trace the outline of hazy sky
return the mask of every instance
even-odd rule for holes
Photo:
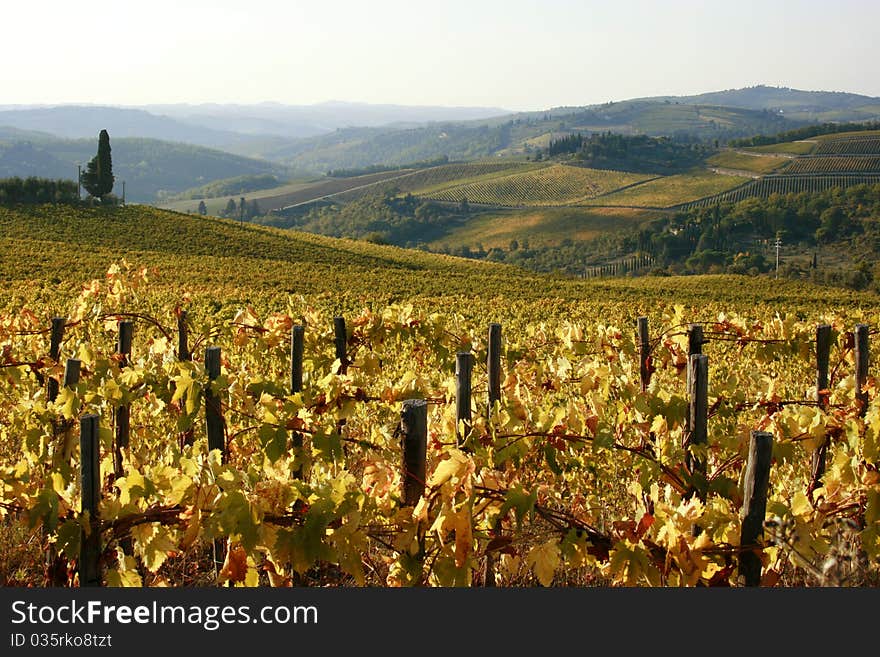
[[[0,7],[0,104],[55,103],[279,102],[301,105],[336,100],[423,105],[491,106],[514,110],[534,110],[563,105],[582,105],[649,95],[680,95],[763,84],[811,90],[847,91],[880,97],[880,37],[880,0],[725,0],[721,1],[649,0],[309,0],[2,0]]]

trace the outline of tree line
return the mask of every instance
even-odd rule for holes
[[[53,203],[74,204],[79,202],[79,190],[76,182],[71,180],[30,177],[25,178],[13,177],[0,180],[0,205]]]
[[[608,132],[585,136],[578,132],[550,141],[547,151],[548,156],[570,155],[575,162],[592,168],[628,171],[633,172],[667,174],[685,171],[701,163],[712,149],[708,145],[696,142],[683,142],[667,137],[652,137],[645,135],[631,136]]]
[[[771,135],[765,135],[761,134],[750,137],[730,140],[729,145],[733,147],[748,147],[775,144],[806,139],[820,135],[859,131],[880,130],[880,121],[859,123],[837,123],[827,122],[820,124],[807,126]]]

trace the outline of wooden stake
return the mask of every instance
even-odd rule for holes
[[[741,514],[742,522],[740,544],[742,551],[739,557],[738,583],[743,586],[759,586],[762,566],[759,555],[760,549],[758,545],[763,535],[763,525],[765,517],[772,449],[772,434],[768,432],[751,431],[749,452],[745,475],[743,495],[744,499]]]
[[[411,399],[403,402],[400,424],[402,450],[401,481],[401,496],[404,506],[415,506],[424,493],[426,480],[427,420],[427,401],[419,399]]]
[[[820,408],[826,410],[828,402],[829,368],[832,326],[825,324],[816,326],[816,359],[817,363],[816,378],[816,400]],[[811,477],[808,487],[808,493],[811,494],[816,488],[821,486],[821,481],[824,474],[826,463],[826,456],[828,444],[826,437],[813,453],[811,459]]]
[[[864,388],[866,386],[869,367],[869,327],[865,324],[857,324],[855,327],[855,350],[856,372],[856,399],[859,406],[859,416],[864,417],[867,411],[868,395]]]
[[[473,355],[469,352],[458,352],[456,358],[456,432],[459,446],[463,446],[470,432],[472,416],[471,411],[471,379],[473,360]]]
[[[82,416],[80,424],[81,482],[81,514],[88,513],[91,528],[87,534],[84,529],[81,537],[80,556],[78,566],[80,587],[93,587],[101,585],[101,580],[99,563],[100,553],[99,510],[101,482],[100,469],[100,449],[98,437],[99,416],[94,414]]]

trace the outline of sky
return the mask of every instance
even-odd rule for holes
[[[764,84],[810,90],[843,91],[880,97],[879,0],[661,0],[307,0],[31,0],[27,2],[4,0],[0,13],[0,105],[83,103],[134,105],[168,103],[280,103],[302,105],[333,100],[387,104],[494,107],[520,111],[593,104],[654,95],[684,95]]]

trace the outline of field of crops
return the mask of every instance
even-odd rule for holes
[[[880,183],[880,173],[874,174],[780,175],[766,177],[752,181],[736,189],[692,202],[682,206],[683,208],[704,207],[720,203],[735,203],[745,199],[755,197],[766,198],[774,194],[809,193],[821,192],[836,187],[845,187],[863,184],[875,184]]]
[[[745,547],[762,550],[764,585],[878,584],[880,481],[876,476],[880,408],[870,376],[865,418],[855,400],[853,326],[880,326],[878,297],[763,278],[725,277],[654,278],[597,282],[554,279],[502,267],[369,244],[303,235],[137,207],[104,210],[45,207],[0,212],[0,475],[0,584],[15,585],[77,584],[81,565],[98,555],[96,577],[105,586],[199,586],[230,582],[238,586],[481,585],[489,576],[496,585],[678,586],[739,584]],[[765,518],[778,522],[759,545],[742,545],[743,486],[752,430],[771,432],[773,456]],[[687,378],[688,323],[703,323],[709,367],[706,443],[692,443]],[[88,517],[82,511],[80,431],[97,418],[97,505]],[[831,324],[831,375],[823,407],[817,401],[814,346],[817,323]],[[406,399],[411,412],[425,412],[424,457],[403,469],[401,448],[416,431],[400,421]],[[488,323],[502,325],[500,399],[488,405]],[[455,361],[469,352],[473,362],[469,421],[460,421]],[[301,387],[291,381],[292,326],[304,326]],[[120,320],[134,322],[131,354],[118,355]],[[635,321],[647,316],[649,360],[640,354]],[[812,473],[812,458],[823,445],[826,467],[818,481]],[[57,353],[52,347],[51,318],[64,318],[56,334]],[[336,318],[347,320],[340,354]],[[123,406],[129,429],[125,443],[119,436]],[[186,354],[179,349],[180,326],[186,327]],[[215,568],[211,553],[217,543],[222,558]],[[830,562],[828,554],[854,557]]]
[[[539,169],[497,177],[490,180],[449,187],[435,191],[426,190],[421,193],[426,197],[441,201],[458,202],[465,198],[470,202],[506,206],[555,206],[576,204],[625,186],[650,179],[649,175],[591,169],[557,164]]]
[[[769,173],[787,164],[791,159],[770,155],[750,155],[745,153],[727,150],[714,155],[706,161],[707,165],[722,168],[760,173]]]
[[[263,213],[289,206],[310,201],[349,190],[367,188],[377,183],[402,176],[409,172],[403,171],[382,172],[347,178],[319,178],[314,180],[294,183],[275,188],[244,194],[248,202],[256,200]],[[209,214],[218,215],[226,206],[230,198],[238,205],[241,195],[204,199]],[[175,201],[163,207],[177,211],[195,213],[199,204],[198,200]]]
[[[220,314],[194,305],[184,290],[155,294],[146,271],[122,261],[64,305],[29,296],[0,312],[4,366],[0,372],[0,520],[4,525],[4,582],[44,585],[44,553],[49,552],[53,582],[76,584],[80,565],[96,549],[98,581],[112,586],[271,585],[470,586],[491,577],[496,585],[713,586],[742,583],[747,548],[761,551],[764,585],[876,585],[880,552],[880,481],[876,473],[880,404],[871,397],[862,420],[855,399],[851,335],[855,322],[878,322],[877,313],[827,306],[796,318],[777,305],[777,315],[735,314],[728,305],[707,302],[697,311],[656,297],[594,309],[588,302],[573,316],[548,297],[541,322],[526,319],[517,304],[495,305],[502,332],[500,400],[486,404],[487,323],[464,315],[423,311],[417,296],[400,305],[365,307],[347,317],[343,354],[334,349],[334,316],[293,295],[273,313],[244,304]],[[765,517],[777,523],[758,544],[742,543],[744,487],[752,431],[769,431],[773,455]],[[709,370],[705,443],[690,442],[694,427],[686,384],[687,324],[703,321]],[[99,503],[90,519],[80,514],[80,431],[90,416],[98,420]],[[813,342],[818,321],[831,324],[833,374],[822,406],[816,403]],[[459,354],[470,354],[475,365],[468,419],[460,419],[453,365]],[[401,424],[404,401],[424,416],[423,454],[402,468],[401,447],[417,436],[415,420]],[[650,382],[642,390],[635,318],[642,311],[649,319]],[[290,334],[294,324],[304,326],[302,384],[290,384]],[[129,358],[116,356],[118,320],[135,319],[135,339]],[[180,309],[186,310],[190,356],[181,357],[175,332]],[[56,357],[49,356],[48,319],[66,317]],[[47,381],[62,377],[77,359],[81,376],[52,394]],[[123,445],[115,420],[124,406],[131,428]],[[826,466],[817,480],[810,462],[821,448]],[[220,540],[222,563],[215,568],[207,555]],[[208,347],[219,351],[218,371],[208,364]]]
[[[472,248],[481,246],[485,249],[498,248],[507,250],[512,241],[532,247],[555,246],[567,240],[585,240],[631,228],[663,214],[656,211],[626,208],[548,207],[526,209],[485,211],[471,218],[467,223],[429,244],[433,250],[466,246]]]
[[[858,137],[852,137],[824,140],[819,144],[815,152],[816,155],[880,155],[880,136],[862,136]]]
[[[875,172],[880,173],[880,155],[876,156],[819,156],[793,159],[785,170],[784,174],[842,173],[847,172],[859,173],[866,172]]]
[[[795,155],[804,155],[812,153],[817,145],[817,141],[804,140],[799,141],[787,142],[754,147],[750,147],[744,150],[751,152],[771,154],[776,153]]]
[[[638,185],[631,188],[603,196],[594,203],[598,205],[642,207],[651,208],[666,208],[678,205],[727,190],[747,182],[749,178],[717,174],[710,172],[700,172],[667,176]]]
[[[412,193],[416,195],[422,195],[454,185],[486,181],[515,172],[524,172],[542,168],[548,165],[541,163],[530,163],[512,160],[448,164],[416,171],[394,179],[388,183],[388,187],[396,189],[401,194]],[[347,201],[354,200],[375,191],[368,188],[334,195],[334,200]]]

